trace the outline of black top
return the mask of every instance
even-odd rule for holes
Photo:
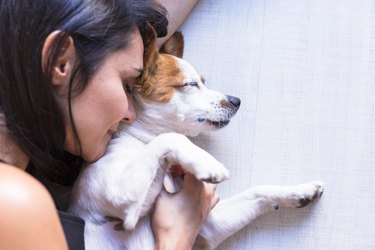
[[[68,244],[70,250],[83,250],[85,249],[84,240],[84,227],[85,223],[83,219],[80,218],[59,210],[59,215]]]
[[[44,181],[42,181],[51,194],[55,202],[57,209],[58,207],[58,212],[68,244],[70,250],[85,250],[84,239],[84,228],[85,224],[84,220],[80,218],[66,212],[72,189],[72,186],[62,186]]]

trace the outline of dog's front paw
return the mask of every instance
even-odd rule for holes
[[[322,195],[324,191],[324,188],[325,184],[323,182],[319,181],[315,181],[313,182],[312,182],[301,184],[294,186],[287,187],[290,193],[281,203],[282,206],[287,207],[295,207],[300,208],[304,207],[309,204],[313,201],[319,199]]]
[[[219,183],[230,178],[230,174],[229,170],[225,168],[223,164],[214,159],[209,162],[203,162],[201,163],[201,167],[197,168],[195,175],[196,178],[203,181],[211,183]]]
[[[198,179],[207,182],[214,183],[218,183],[223,181],[229,178],[229,171],[218,161],[214,157],[204,150],[200,148],[191,142],[187,137],[180,134],[174,133],[168,133],[158,136],[159,140],[162,140],[168,142],[168,152],[165,156],[170,165],[180,165],[184,171],[192,174]]]

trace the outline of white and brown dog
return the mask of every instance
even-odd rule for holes
[[[181,35],[176,35],[167,43],[166,51],[175,55],[159,53],[156,44],[156,36],[154,30],[148,25],[144,40],[145,48],[144,71],[138,82],[135,93],[137,120],[131,125],[123,124],[109,144],[107,152],[101,159],[84,169],[76,183],[70,207],[71,212],[85,220],[85,241],[86,249],[121,249],[150,250],[155,248],[154,236],[150,224],[150,212],[158,195],[165,185],[171,166],[178,164],[187,172],[191,173],[198,179],[208,182],[217,183],[229,178],[229,171],[211,155],[191,142],[186,136],[195,136],[202,132],[226,126],[241,104],[239,99],[208,89],[204,84],[204,80],[189,63],[181,59],[183,48],[183,40]],[[293,186],[259,186],[251,188],[231,198],[220,201],[210,213],[199,234],[199,246],[206,249],[214,249],[224,240],[264,213],[283,207],[303,207],[323,194],[323,182],[313,182]]]

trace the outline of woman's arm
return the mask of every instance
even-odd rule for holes
[[[168,32],[167,36],[158,39],[157,43],[159,48],[160,48],[167,39],[180,27],[192,10],[199,0],[178,0],[180,1],[172,0],[157,0],[157,3],[158,2],[164,6],[168,11],[168,17],[169,23],[168,28]]]

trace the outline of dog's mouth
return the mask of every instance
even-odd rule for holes
[[[217,128],[222,128],[229,124],[230,120],[228,120],[214,121],[209,119],[203,118],[198,118],[198,122],[201,123],[206,123],[213,126]]]

